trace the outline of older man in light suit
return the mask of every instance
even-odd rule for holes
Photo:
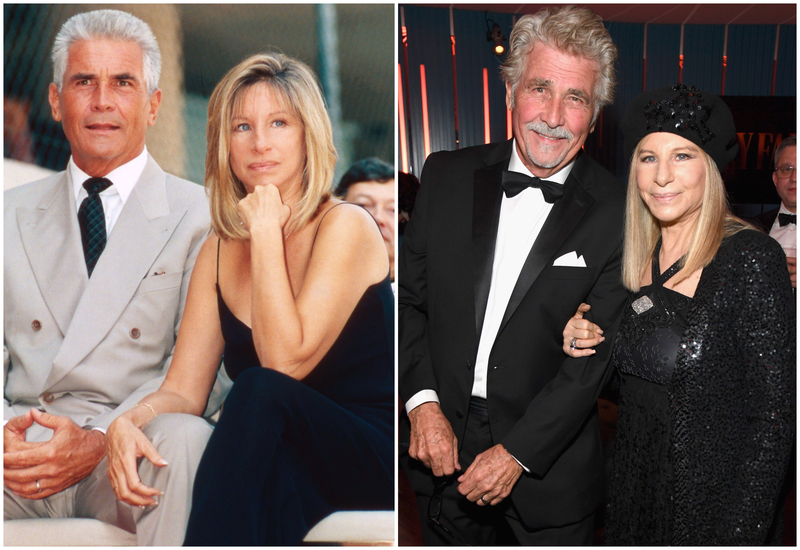
[[[62,124],[73,154],[65,171],[5,193],[4,246],[4,507],[5,519],[44,517],[94,517],[136,533],[139,544],[180,545],[190,506],[193,475],[212,427],[203,419],[187,415],[163,415],[149,424],[146,432],[168,464],[158,467],[144,460],[138,470],[143,482],[163,493],[151,506],[133,507],[117,501],[106,473],[105,430],[114,419],[160,385],[171,358],[194,261],[209,228],[208,207],[201,187],[164,173],[145,149],[146,129],[156,122],[161,96],[158,86],[161,53],[147,24],[122,11],[103,10],[75,15],[62,27],[53,47],[54,81],[48,93],[53,117]],[[217,383],[208,403],[207,415],[218,409],[223,385]]]

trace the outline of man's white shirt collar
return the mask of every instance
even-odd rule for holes
[[[786,207],[782,202],[778,213],[781,214],[781,213],[791,215],[796,214],[793,212],[789,211],[787,207]]]
[[[144,169],[147,162],[148,154],[145,146],[142,153],[130,161],[118,167],[104,177],[108,178],[114,185],[103,193],[111,194],[115,191],[118,193],[123,206],[132,192],[135,185],[138,181]],[[78,168],[71,155],[68,165],[68,169],[73,185],[74,195],[76,200],[76,204],[80,205],[79,198],[83,189],[82,185],[90,176]],[[88,194],[84,190],[84,195]]]
[[[516,140],[512,139],[512,153],[509,162],[508,170],[511,171],[521,173],[532,177],[533,175],[529,169],[525,165],[519,157],[516,145]],[[546,178],[541,178],[543,179],[564,185],[574,165],[575,161],[574,158],[569,164],[556,173]]]
[[[781,202],[780,208],[770,229],[769,234],[780,241],[784,240],[778,237],[783,233],[796,232],[796,224],[788,224],[785,226],[780,225],[780,214],[794,215],[795,213],[789,211],[787,207]]]

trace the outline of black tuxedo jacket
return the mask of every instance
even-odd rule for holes
[[[627,293],[621,282],[621,242],[625,197],[623,184],[586,155],[580,154],[565,184],[565,195],[554,205],[527,258],[514,289],[490,355],[487,396],[492,437],[532,471],[521,476],[510,497],[528,527],[536,528],[562,525],[582,519],[596,508],[603,496],[603,466],[596,400],[609,374],[608,365],[618,322]],[[403,402],[424,388],[438,391],[442,409],[460,442],[463,438],[482,323],[487,304],[502,194],[501,173],[509,164],[512,141],[431,155],[424,167],[412,218],[407,227],[399,260],[399,392]],[[588,317],[604,329],[606,338],[592,357],[573,359],[562,352],[562,329],[583,300],[593,306]],[[401,454],[412,486],[418,493],[431,494],[434,476],[422,464],[407,457],[409,436],[407,415],[401,414]],[[573,251],[584,257],[587,267],[553,267],[555,259]]]
[[[767,234],[769,233],[780,211],[780,207],[762,213],[759,215],[748,219],[748,221]]]

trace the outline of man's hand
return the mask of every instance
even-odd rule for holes
[[[482,506],[487,504],[496,505],[508,496],[523,471],[522,467],[501,444],[497,444],[477,456],[465,473],[458,478],[459,484],[458,491],[469,500]]]
[[[796,258],[792,257],[787,257],[787,261],[788,269],[790,276],[791,283],[794,288],[796,288]]]
[[[26,432],[34,423],[31,411],[29,411],[24,415],[15,417],[9,420],[4,427],[4,442],[3,447],[4,453],[14,452],[29,449],[40,444],[34,443],[30,443],[26,441]]]
[[[84,430],[66,417],[58,416],[32,409],[29,413],[33,421],[54,431],[53,437],[47,442],[33,444],[28,448],[4,453],[4,484],[18,495],[30,499],[41,499],[64,490],[88,476],[105,456],[105,435],[101,432]],[[19,421],[12,429],[4,431],[4,440],[8,437],[17,444],[18,435],[12,431],[23,425],[25,421]]]
[[[430,468],[435,476],[449,475],[461,469],[458,459],[458,442],[449,422],[443,414],[438,403],[428,401],[408,412],[411,428],[409,456],[422,462],[426,467]]]

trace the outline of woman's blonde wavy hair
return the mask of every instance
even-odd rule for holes
[[[686,257],[680,271],[673,277],[676,283],[688,278],[695,271],[708,265],[715,256],[723,239],[744,229],[752,229],[752,226],[730,213],[724,183],[716,164],[707,153],[700,149],[705,168],[705,179],[702,203]],[[623,283],[631,292],[638,292],[645,270],[650,269],[655,249],[661,234],[659,220],[652,214],[640,195],[636,175],[636,166],[641,145],[641,140],[632,154],[628,181],[622,273]]]
[[[294,206],[288,232],[292,233],[304,227],[316,214],[320,206],[329,198],[337,155],[333,142],[331,123],[317,79],[309,67],[303,63],[279,53],[262,53],[248,58],[229,71],[216,86],[209,103],[208,114],[205,186],[210,202],[212,227],[218,236],[225,239],[244,240],[249,239],[249,233],[241,226],[237,211],[237,203],[246,196],[245,187],[234,174],[230,164],[230,136],[233,130],[231,122],[244,90],[257,83],[265,83],[280,93],[287,107],[302,120],[306,160],[302,178],[302,192],[300,201]]]

